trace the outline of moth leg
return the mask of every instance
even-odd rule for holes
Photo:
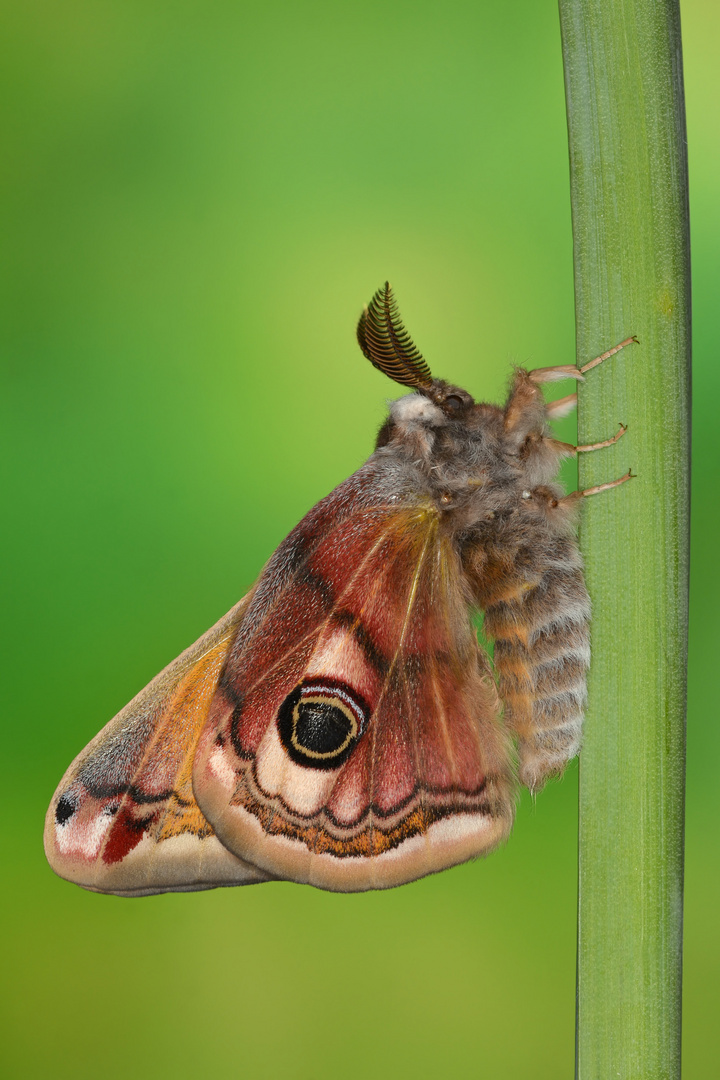
[[[610,438],[596,443],[576,446],[556,440],[551,440],[554,445],[558,448],[558,452],[562,452],[563,456],[573,456],[579,453],[589,452],[613,445],[627,432],[627,425],[620,424],[618,432]]]
[[[631,344],[639,342],[634,334],[581,367],[574,365],[559,365],[531,370],[517,369],[509,397],[504,410],[504,425],[506,433],[513,437],[518,448],[528,436],[537,437],[544,433],[544,425],[548,419],[557,419],[569,412],[576,405],[576,395],[569,395],[559,401],[546,405],[539,389],[542,384],[569,378],[583,381],[586,373]]]
[[[573,365],[562,365],[535,369],[529,372],[529,377],[534,383],[539,384],[556,381],[566,378],[573,378],[582,381],[586,372],[599,365],[632,343],[639,344],[638,338],[634,335],[593,359],[581,367]]]
[[[558,381],[568,378],[573,378],[580,382],[584,380],[583,370],[575,365],[560,365],[548,367],[533,369],[528,374],[529,379],[536,385]]]
[[[577,405],[577,394],[574,393],[546,404],[546,418],[550,420],[555,420],[563,418],[571,412]]]
[[[596,443],[584,445],[580,445],[575,448],[576,453],[588,452],[614,445],[627,432],[627,425],[620,424],[618,432],[613,436],[605,440]]]
[[[630,344],[640,344],[636,335],[632,335],[611,349],[600,355],[581,367],[580,370],[583,374],[589,370],[599,365],[603,362],[617,353]]]
[[[540,437],[544,433],[547,415],[545,402],[539,387],[533,380],[531,374],[524,369],[517,368],[510,393],[505,407],[503,421],[505,432],[519,449],[528,436]]]
[[[621,485],[636,477],[630,469],[626,474],[616,480],[593,486],[589,488],[572,492],[558,501],[557,505],[570,507],[577,503],[580,499],[606,491]]]

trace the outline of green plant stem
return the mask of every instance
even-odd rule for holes
[[[583,501],[581,541],[593,605],[593,655],[580,779],[577,1076],[582,1080],[675,1078],[680,1072],[682,905],[689,497],[690,301],[686,147],[678,0],[560,0],[570,151],[578,358],[579,365],[634,333],[640,340],[589,373],[579,390],[579,442],[592,443],[614,434],[622,421],[629,432],[615,446],[580,456],[580,486],[584,488],[619,477],[631,467],[637,479]]]

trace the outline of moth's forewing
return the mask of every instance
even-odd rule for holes
[[[166,891],[187,891],[268,880],[268,875],[230,853],[218,840],[194,799],[191,778],[194,750],[229,649],[248,604],[247,596],[209,631],[165,669],[100,732],[70,766],[55,793],[45,821],[45,851],[50,864],[59,875],[90,890],[128,895],[142,895]]]
[[[452,545],[441,540],[437,512],[428,500],[382,501],[382,476],[372,476],[373,466],[363,469],[315,507],[279,549],[263,575],[235,641],[196,752],[193,786],[200,806],[226,847],[278,876],[343,892],[397,885],[489,851],[508,835],[512,819],[511,754],[498,719],[498,699],[486,660],[480,653],[461,589],[461,574]]]

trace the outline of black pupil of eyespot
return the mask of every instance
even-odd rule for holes
[[[55,811],[55,820],[58,825],[64,825],[75,812],[77,806],[67,796],[63,795],[58,802]]]
[[[455,395],[451,395],[446,398],[445,404],[450,407],[454,411],[456,411],[463,407],[463,402],[461,398]]]
[[[295,738],[298,745],[313,753],[324,754],[339,750],[344,744],[351,729],[351,724],[347,715],[340,709],[329,704],[310,702],[299,704],[297,711],[298,715],[295,726]]]
[[[282,745],[293,762],[306,768],[325,770],[338,770],[351,754],[363,730],[363,720],[368,716],[369,710],[365,703],[357,699],[350,688],[336,691],[335,685],[322,686],[314,684],[307,689],[301,684],[294,688],[281,704],[277,716],[277,729]]]

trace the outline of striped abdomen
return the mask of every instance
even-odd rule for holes
[[[488,556],[478,583],[485,615],[484,632],[495,641],[494,662],[507,725],[518,738],[519,780],[534,791],[541,787],[548,777],[559,772],[579,750],[586,691],[586,674],[590,660],[589,637],[590,602],[584,582],[581,559],[574,538],[558,537],[547,540],[536,549],[523,549],[511,562],[505,551],[501,559]]]

